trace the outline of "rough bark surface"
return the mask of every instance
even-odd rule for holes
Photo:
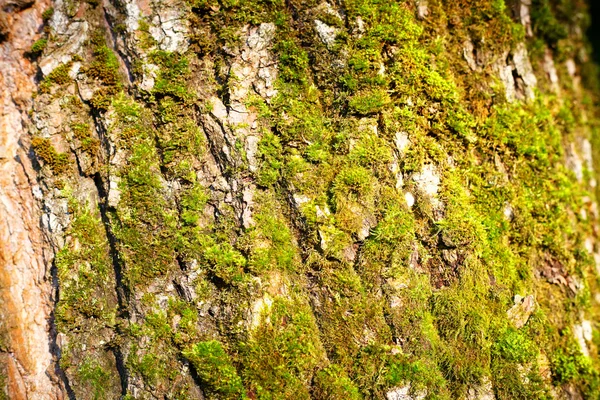
[[[2,111],[0,118],[0,225],[0,302],[1,306],[0,339],[2,373],[7,374],[8,380],[2,379],[7,393],[14,399],[41,398],[61,398],[62,390],[52,368],[56,361],[51,354],[50,325],[49,319],[53,308],[49,275],[51,257],[47,257],[47,247],[43,239],[43,232],[39,223],[40,211],[34,196],[35,191],[39,192],[36,173],[32,167],[28,151],[30,139],[27,129],[29,124],[28,112],[31,108],[35,84],[36,66],[23,57],[23,52],[28,50],[41,25],[41,13],[48,4],[44,2],[39,2],[23,10],[21,4],[4,4],[1,13],[3,29],[7,29],[5,40],[0,44],[1,85],[0,100]]]
[[[584,32],[590,21],[583,0],[342,0],[338,1],[254,0],[3,0],[0,7],[0,399],[434,399],[580,399],[600,396],[600,231],[597,198],[599,134],[597,73]]]

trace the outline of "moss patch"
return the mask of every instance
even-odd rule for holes
[[[43,161],[45,165],[48,165],[55,175],[60,175],[68,171],[70,167],[69,157],[67,153],[60,153],[54,148],[49,139],[37,137],[32,138],[32,147],[38,157]]]

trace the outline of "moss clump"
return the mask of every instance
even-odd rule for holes
[[[166,377],[168,373],[166,366],[158,356],[150,352],[146,352],[141,358],[139,362],[136,366],[137,369],[147,384],[152,386],[156,385],[160,378]]]
[[[192,227],[197,226],[200,219],[200,214],[204,209],[209,199],[205,190],[199,185],[194,185],[183,194],[181,201],[182,210],[180,215],[183,224]]]
[[[0,400],[9,400],[7,389],[7,379],[5,375],[3,370],[0,370]]]
[[[49,92],[51,87],[55,85],[61,86],[71,82],[72,80],[69,75],[71,68],[71,63],[61,64],[48,74],[40,84],[40,90],[43,94]]]
[[[255,224],[246,231],[236,244],[247,256],[247,268],[251,273],[259,275],[271,271],[301,271],[301,263],[297,254],[298,249],[294,242],[293,234],[288,226],[281,207],[271,195],[273,193],[259,193],[255,199],[257,206],[254,211],[253,218]]]
[[[60,366],[70,379],[79,383],[73,389],[78,397],[85,395],[95,399],[104,399],[120,392],[118,373],[114,363],[114,357],[106,347],[96,345],[100,338],[107,341],[107,331],[114,328],[118,323],[117,311],[118,301],[115,291],[116,281],[105,228],[98,211],[72,197],[70,186],[65,186],[62,193],[67,198],[71,223],[65,233],[67,244],[55,255],[54,262],[61,294],[55,309],[55,321],[58,332],[66,337],[69,344],[61,349]]]
[[[46,138],[34,137],[32,140],[32,147],[36,155],[43,161],[45,165],[48,165],[55,175],[60,175],[68,171],[70,167],[69,155],[65,153],[58,153],[52,145],[50,140]]]
[[[269,131],[261,138],[258,149],[261,160],[261,164],[257,178],[259,184],[266,187],[274,185],[279,179],[281,175],[281,169],[283,165],[282,161],[282,147],[280,139]]]
[[[71,128],[74,134],[74,137],[80,140],[84,139],[91,136],[90,133],[90,128],[89,124],[83,123],[76,123],[71,126]]]
[[[347,376],[345,372],[338,365],[330,365],[317,373],[315,377],[315,389],[314,396],[320,399],[327,400],[336,400],[340,399],[357,400],[363,399],[363,397],[356,386]]]
[[[228,355],[224,350],[221,343],[213,340],[199,343],[194,346],[183,354],[192,364],[201,381],[206,387],[209,395],[213,396],[220,399],[237,399],[246,398],[245,392],[242,381],[230,360]]]
[[[104,44],[98,46],[94,49],[93,56],[94,58],[91,64],[87,66],[84,70],[85,73],[92,78],[100,80],[104,84],[108,86],[118,86],[120,83],[120,77],[118,71],[119,65],[118,60],[113,51]]]
[[[121,178],[121,188],[122,192],[119,207],[116,212],[115,234],[123,246],[120,250],[126,267],[124,272],[128,286],[133,287],[141,283],[147,282],[177,267],[177,249],[190,247],[191,238],[186,238],[180,231],[179,212],[172,199],[168,197],[161,171],[161,160],[153,129],[153,116],[150,110],[146,110],[139,104],[121,94],[115,97],[111,103],[115,110],[115,120],[111,128],[120,139],[119,143],[127,152],[127,165],[117,172]],[[193,218],[190,213],[185,213],[187,219]],[[199,240],[195,237],[194,244]],[[194,254],[199,257],[197,250]]]
[[[165,310],[147,312],[142,326],[136,325],[130,328],[131,333],[138,337],[143,334],[148,336],[148,344],[143,349],[139,349],[137,343],[134,343],[127,360],[127,365],[130,371],[140,375],[143,380],[149,385],[154,387],[162,382],[169,381],[177,372],[174,368],[176,364],[172,358],[176,357],[177,351],[173,347],[171,342],[172,338],[173,330],[167,321],[168,315]]]
[[[97,400],[106,399],[106,390],[109,386],[110,380],[110,373],[106,371],[98,364],[96,360],[86,357],[77,370],[77,374],[82,383],[91,385],[92,393],[88,393],[92,399]]]
[[[252,329],[248,340],[236,344],[239,354],[240,362],[243,367],[242,378],[248,392],[253,394],[260,399],[276,398],[281,399],[288,398],[293,395],[303,399],[309,399],[310,382],[317,370],[324,365],[325,355],[319,339],[317,328],[308,306],[294,300],[279,297],[272,300],[265,301],[256,324]]]
[[[207,245],[203,253],[203,261],[207,264],[211,274],[215,277],[224,281],[225,283],[230,284],[234,282],[243,280],[244,271],[244,267],[247,261],[245,257],[228,243],[215,243],[213,244]]]
[[[67,331],[75,325],[84,324],[86,318],[100,320],[103,324],[110,325],[115,324],[116,300],[109,290],[114,286],[114,273],[108,247],[108,241],[100,218],[87,209],[71,200],[70,207],[75,216],[68,234],[82,247],[76,250],[75,245],[65,247],[57,254],[55,262],[58,272],[58,277],[61,288],[61,298],[57,307],[57,324],[61,331]]]
[[[590,359],[586,358],[578,349],[571,349],[567,352],[560,351],[555,354],[553,362],[554,364],[553,369],[555,378],[557,382],[562,383],[568,382],[577,379],[581,379],[586,376],[596,376],[597,374],[593,369]]]
[[[123,249],[124,259],[129,266],[126,272],[131,285],[138,283],[142,277],[149,278],[162,274],[176,266],[175,250],[175,232],[177,224],[176,213],[165,199],[157,162],[155,147],[149,143],[141,143],[134,147],[127,172],[122,176],[123,188],[121,199],[120,225],[116,231],[120,241],[127,245]]]
[[[192,166],[206,151],[206,139],[194,119],[192,110],[188,107],[183,106],[177,98],[170,95],[160,98],[156,112],[159,126],[156,132],[157,143],[162,165],[166,170],[169,177],[181,179],[187,182],[195,182],[195,175]],[[184,91],[188,89],[181,87]]]
[[[548,0],[534,0],[531,7],[532,11],[531,16],[533,27],[537,37],[542,38],[549,44],[554,47],[556,46],[559,41],[568,37],[568,31],[566,26],[559,22],[555,14],[552,9],[552,2]]]
[[[263,311],[260,323],[247,342],[238,344],[243,367],[243,379],[249,392],[253,392],[259,399],[276,398],[288,398],[292,396],[302,399],[309,399],[310,383],[319,366],[323,365],[325,356],[318,334],[317,327],[308,307],[288,299],[276,298],[270,308]]]
[[[362,115],[372,114],[381,111],[384,106],[390,102],[389,97],[387,93],[381,90],[375,90],[375,91],[364,93],[360,93],[352,97],[349,102],[349,106],[352,111]]]
[[[106,110],[110,104],[112,97],[118,93],[122,89],[121,78],[119,71],[119,61],[115,54],[106,44],[103,31],[93,32],[91,41],[94,46],[92,57],[92,62],[88,65],[82,68],[82,71],[90,77],[100,83],[101,87],[94,93],[94,97],[90,101],[92,106],[97,109],[102,110]]]
[[[153,93],[158,96],[170,96],[173,98],[184,102],[193,100],[195,96],[188,88],[190,75],[189,62],[187,58],[179,53],[160,51],[156,51],[150,54],[150,60],[161,67],[158,79],[156,81],[153,89]]]
[[[142,298],[141,304],[144,309],[144,318],[137,323],[132,323],[127,327],[125,339],[130,340],[132,344],[126,361],[127,367],[131,374],[143,380],[154,394],[158,390],[163,390],[175,398],[189,398],[193,392],[189,388],[195,385],[188,374],[182,374],[182,370],[189,370],[181,364],[183,354],[190,350],[193,354],[193,346],[200,341],[197,325],[199,317],[194,306],[176,297],[169,297],[167,307],[158,303],[156,297],[150,293],[146,293]],[[139,341],[142,336],[146,341],[144,346],[139,346]],[[194,363],[192,355],[189,360]],[[206,390],[204,395],[210,395]],[[221,398],[217,394],[214,398]]]
[[[83,123],[76,123],[71,125],[71,129],[75,138],[79,141],[81,145],[81,149],[89,154],[94,157],[98,154],[100,146],[100,141],[92,136],[91,131],[89,124]]]
[[[530,338],[529,338],[514,328],[508,328],[495,344],[494,353],[507,360],[522,363],[529,362],[536,359],[539,350]]]
[[[308,53],[303,49],[291,38],[284,39],[277,43],[274,49],[278,55],[280,60],[279,72],[281,79],[287,82],[307,83],[307,79],[306,74],[309,67],[309,62]]]
[[[38,55],[42,53],[45,49],[48,43],[48,41],[46,38],[42,38],[33,43],[31,47],[29,52],[34,55]]]
[[[54,13],[54,9],[55,8],[51,7],[47,9],[42,13],[42,18],[44,22],[48,22],[52,17]]]
[[[143,49],[147,50],[157,45],[156,39],[151,35],[150,30],[150,26],[145,19],[140,19],[138,22],[138,30],[140,37],[140,45]]]
[[[574,339],[570,330],[568,328],[562,332],[563,337],[566,341],[566,345],[562,348],[558,348],[551,359],[553,376],[554,381],[559,384],[571,383],[582,387],[585,393],[591,397],[596,397],[600,392],[600,376],[597,369],[594,365],[593,359],[583,354],[578,344]]]

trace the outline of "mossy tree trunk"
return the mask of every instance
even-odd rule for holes
[[[15,222],[40,219],[23,230],[46,238],[33,242],[31,254],[45,260],[46,272],[26,274],[17,287],[9,277],[18,261],[0,260],[0,300],[27,316],[28,305],[19,306],[19,296],[36,288],[34,301],[46,314],[36,331],[6,307],[0,322],[0,382],[9,398],[128,399],[504,399],[597,398],[600,394],[600,254],[597,180],[599,140],[597,75],[584,34],[590,21],[583,0],[323,0],[56,0],[51,4],[4,3],[0,18],[6,87],[2,99],[15,128],[0,132],[12,140],[7,155],[0,139],[0,166],[8,171],[26,171],[29,180],[6,180],[34,205],[15,212],[3,207],[8,239]],[[36,348],[23,347],[19,337],[38,338]],[[20,204],[9,195],[3,204]]]

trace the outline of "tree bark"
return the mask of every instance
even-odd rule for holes
[[[0,3],[0,83],[0,360],[0,399],[461,399],[578,399],[599,397],[600,232],[597,200],[598,102],[597,72],[585,34],[590,20],[584,0],[342,0],[329,2],[289,0],[37,0]]]

